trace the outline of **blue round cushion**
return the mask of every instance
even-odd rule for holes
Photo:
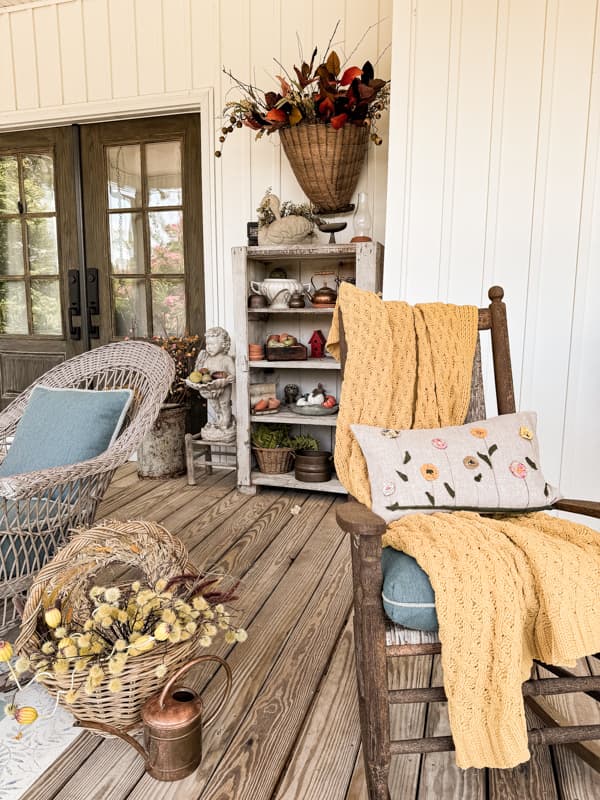
[[[384,608],[387,616],[394,622],[409,628],[426,631],[438,631],[438,622],[435,607],[435,594],[427,575],[420,567],[415,559],[400,551],[388,547],[383,549],[382,554],[383,586],[382,595]]]

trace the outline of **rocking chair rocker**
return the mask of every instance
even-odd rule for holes
[[[388,690],[387,659],[393,657],[440,654],[441,644],[436,634],[404,628],[391,622],[385,615],[382,602],[381,538],[387,522],[353,499],[338,508],[337,520],[342,530],[350,534],[354,592],[354,635],[361,732],[369,800],[389,800],[388,776],[391,755],[447,751],[454,749],[452,738],[447,736],[391,741],[389,704],[441,702],[446,699],[443,687]],[[479,309],[478,331],[490,331],[492,347],[498,414],[515,413],[515,406],[504,293],[502,287],[494,286],[489,291],[490,307]],[[541,711],[531,696],[582,692],[600,702],[600,676],[579,677],[562,668],[543,664],[557,678],[530,680],[523,684],[523,693],[534,710]],[[529,731],[529,744],[567,744],[594,768],[600,772],[600,757],[590,750],[574,743],[600,738],[600,725],[555,725]],[[466,422],[484,419],[485,413],[480,348],[478,341],[473,367],[471,397]],[[600,518],[600,502],[563,499],[554,504],[554,509]],[[340,313],[341,362],[343,371],[347,350],[343,328],[343,319]],[[557,722],[544,711],[540,714],[546,722]]]

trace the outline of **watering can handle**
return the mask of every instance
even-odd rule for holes
[[[232,672],[230,666],[221,657],[210,655],[202,655],[184,664],[168,681],[163,688],[159,698],[159,707],[163,709],[166,696],[176,681],[180,677],[191,668],[196,665],[208,661],[216,661],[225,669],[226,675],[226,687],[222,698],[213,714],[202,724],[207,727],[216,717],[228,699],[231,692],[232,684]]]
[[[73,726],[93,730],[95,730],[115,736],[123,740],[135,749],[144,760],[146,770],[150,769],[150,763],[149,756],[139,742],[134,738],[125,732],[108,724],[85,720],[76,720]]]

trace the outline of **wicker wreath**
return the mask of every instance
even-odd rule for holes
[[[42,640],[37,624],[43,609],[43,598],[58,587],[62,596],[69,594],[69,601],[73,608],[73,618],[81,623],[89,617],[93,605],[88,594],[93,577],[112,563],[136,569],[151,587],[161,578],[169,579],[178,575],[198,575],[198,569],[191,564],[184,543],[161,526],[152,522],[107,520],[90,529],[76,532],[72,538],[38,574],[28,595],[19,636],[16,643],[17,651],[27,656],[39,651]],[[120,675],[122,690],[111,693],[104,682],[91,696],[79,691],[74,702],[67,705],[63,700],[65,693],[72,688],[72,674],[43,673],[38,679],[77,719],[108,724],[123,730],[137,727],[141,719],[141,707],[147,699],[159,690],[173,671],[194,656],[198,646],[198,636],[194,635],[190,639],[129,659]],[[167,674],[163,679],[156,677],[156,669],[161,663],[167,667]],[[84,673],[78,682],[84,684]]]

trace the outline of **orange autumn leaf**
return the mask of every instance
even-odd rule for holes
[[[332,117],[330,121],[333,128],[337,130],[342,127],[346,122],[349,116],[345,113],[341,113]]]
[[[268,111],[269,112],[265,115],[265,119],[272,123],[286,123],[288,120],[288,116],[285,112],[280,109],[273,108]]]
[[[340,81],[340,86],[346,86],[350,84],[355,78],[360,78],[362,75],[362,71],[360,68],[353,66],[355,67],[350,67],[345,70]]]

